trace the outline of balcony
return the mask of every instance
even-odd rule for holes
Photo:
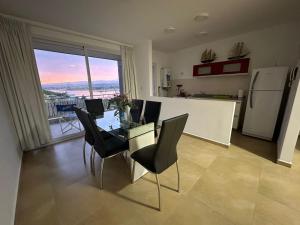
[[[48,120],[49,122],[52,139],[56,139],[72,135],[77,134],[81,131],[83,131],[83,127],[78,120],[74,115],[74,113],[68,112],[62,112],[57,110],[59,105],[75,105],[81,108],[85,108],[85,100],[91,97],[83,96],[62,97],[58,96],[46,96],[45,94],[44,99],[46,105]],[[101,98],[103,102],[104,109],[107,109],[109,99],[113,97],[114,94],[102,92],[104,93],[100,95],[95,95],[94,98]]]

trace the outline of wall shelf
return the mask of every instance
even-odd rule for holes
[[[196,65],[193,66],[193,77],[216,76],[229,76],[235,74],[243,75],[248,74],[249,65],[250,59],[248,58],[242,58],[244,59],[232,60],[218,62],[208,63]]]
[[[225,74],[209,75],[193,76],[193,79],[208,78],[224,77],[228,77],[241,76],[246,76],[250,74],[248,73],[234,73],[230,74]]]

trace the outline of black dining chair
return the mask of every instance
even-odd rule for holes
[[[145,107],[144,114],[143,122],[147,124],[153,122],[155,127],[155,137],[157,137],[157,129],[156,129],[158,121],[160,116],[161,106],[161,102],[151,101],[146,101]]]
[[[103,116],[105,111],[104,108],[103,104],[102,99],[86,99],[85,102],[86,108],[89,113],[94,119],[98,117],[99,116]]]
[[[138,123],[140,122],[141,118],[142,111],[143,109],[144,101],[139,99],[133,99],[132,101],[132,105],[133,105],[130,110],[131,117],[133,122]]]
[[[128,150],[129,150],[129,146],[128,141],[123,141],[118,138],[113,136],[109,138],[105,139],[103,136],[103,132],[100,131],[97,126],[95,122],[89,113],[82,111],[82,117],[92,134],[94,139],[94,149],[92,157],[93,164],[94,166],[95,154],[96,151],[101,158],[101,160],[99,177],[100,181],[100,189],[103,189],[103,176],[104,160],[108,158],[111,158]],[[95,165],[93,168],[94,170],[94,175],[95,173]]]
[[[83,146],[83,156],[85,166],[86,164],[86,143],[88,143],[92,148],[91,147],[90,160],[90,165],[92,174],[94,174],[94,163],[92,158],[94,150],[94,141],[95,143],[94,137],[92,131],[87,123],[88,122],[84,119],[83,110],[77,107],[74,107],[74,110],[79,120],[84,128],[85,132],[85,134]],[[101,131],[101,133],[104,139],[107,139],[112,137],[110,134],[104,131]]]
[[[158,175],[174,164],[176,164],[177,169],[178,183],[177,191],[180,192],[180,177],[178,165],[177,148],[177,144],[183,132],[186,122],[188,118],[188,114],[185,114],[163,121],[159,138],[157,144],[150,145],[143,148],[133,153],[130,157],[134,160],[133,164],[132,177],[132,183],[133,181],[133,172],[135,169],[135,163],[137,162],[140,164],[150,172],[156,175],[156,179],[158,191],[159,205],[159,210],[161,210],[161,202],[160,185]]]

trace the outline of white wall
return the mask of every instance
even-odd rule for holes
[[[244,42],[251,52],[250,56],[251,60],[250,64],[252,68],[273,66],[276,65],[295,65],[299,57],[300,59],[300,23],[289,23],[291,24],[280,25],[261,30],[259,30],[208,43],[185,49],[170,54],[170,63],[175,79],[180,79],[179,82],[184,84],[184,89],[189,91],[189,85],[192,92],[196,91],[213,92],[228,94],[236,94],[238,89],[248,89],[249,79],[248,77],[229,77],[207,78],[193,78],[192,75],[193,65],[200,64],[201,53],[207,48],[211,48],[217,53],[217,61],[221,61],[226,60],[229,52],[235,42],[242,41]],[[176,83],[172,86],[175,87]]]
[[[139,97],[142,98],[146,98],[151,95],[152,95],[152,78],[151,80],[152,74],[152,41],[150,40],[141,40],[143,41],[138,41],[134,46],[134,53],[136,69],[137,79]]]
[[[153,63],[155,63],[160,71],[161,68],[167,67],[170,67],[170,58],[169,54],[159,51],[155,50],[153,50],[152,53],[152,57]]]
[[[13,124],[12,119],[9,112],[7,103],[4,99],[3,87],[0,82],[0,142],[0,224],[7,225],[13,225],[14,223],[15,211],[17,196],[19,181],[20,169],[21,165],[22,153],[18,144],[18,140],[15,132]]]
[[[153,76],[156,78],[157,82],[157,96],[168,96],[168,90],[165,90],[161,88],[160,87],[162,83],[161,70],[163,68],[170,68],[170,58],[168,54],[160,51],[154,50],[153,49],[152,55],[153,65],[155,68],[155,70],[153,72]]]

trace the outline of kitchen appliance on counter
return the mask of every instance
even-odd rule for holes
[[[240,89],[238,91],[238,99],[243,99],[244,97],[244,90]]]
[[[161,84],[162,88],[171,88],[171,70],[168,68],[162,68],[161,71]]]
[[[171,70],[168,68],[161,68],[160,73],[160,84],[161,82],[159,89],[159,96],[165,97],[169,96],[169,90],[170,90],[172,85],[171,84]]]
[[[269,68],[255,69],[252,74],[248,96],[247,104],[242,133],[251,136],[261,138],[267,140],[272,140],[277,122],[278,117],[280,110],[281,105],[288,73],[288,67],[273,67]]]

